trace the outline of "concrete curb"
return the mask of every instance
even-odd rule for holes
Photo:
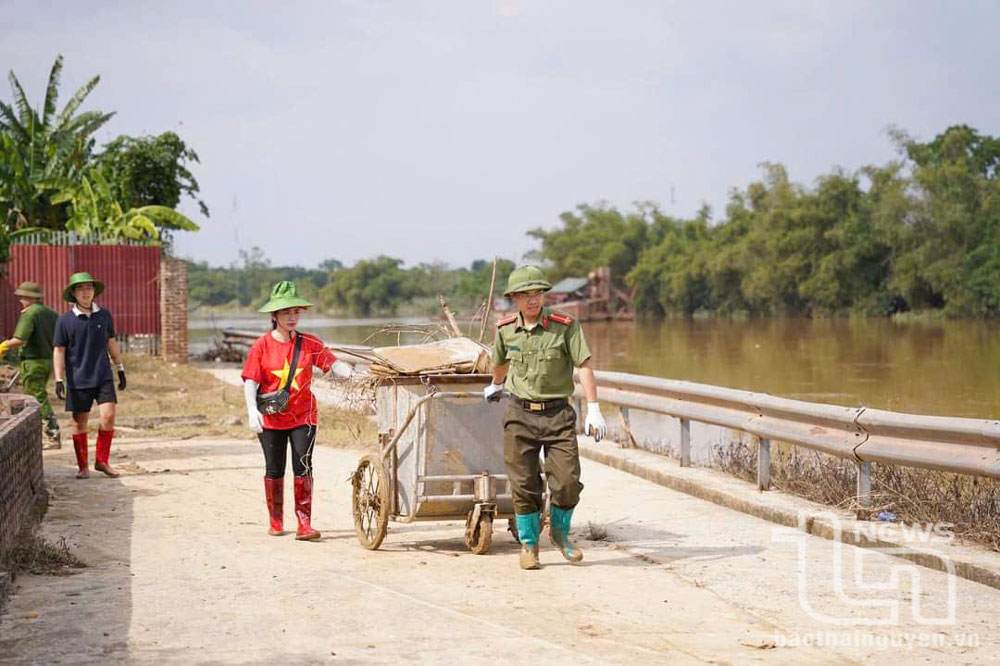
[[[1000,554],[980,548],[956,543],[917,543],[894,538],[906,531],[901,525],[857,520],[850,512],[812,502],[777,491],[760,492],[752,484],[707,468],[681,468],[677,460],[639,449],[622,449],[611,443],[596,444],[591,438],[579,437],[579,449],[583,457],[631,474],[665,487],[781,525],[802,530],[809,534],[859,547],[872,548],[934,570],[952,573],[967,580],[1000,589]]]

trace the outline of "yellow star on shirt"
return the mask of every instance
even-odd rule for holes
[[[279,388],[283,388],[290,372],[290,365],[287,359],[284,360],[284,367],[280,370],[271,370],[271,374],[275,375],[280,379]],[[296,367],[291,386],[292,390],[299,390],[300,388],[297,382],[297,377],[304,369],[300,367]]]

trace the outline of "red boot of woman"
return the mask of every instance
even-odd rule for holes
[[[269,515],[270,525],[268,534],[274,536],[280,536],[284,534],[283,527],[283,478],[272,478],[264,477],[266,501]]]
[[[300,540],[315,540],[321,538],[321,533],[313,529],[310,524],[313,484],[313,476],[296,476],[294,479],[295,511],[298,521],[298,528],[295,539]]]

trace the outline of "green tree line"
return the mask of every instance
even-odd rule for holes
[[[709,313],[763,315],[827,315],[831,314],[888,315],[910,311],[937,311],[947,316],[990,317],[1000,315],[1000,138],[983,135],[966,125],[951,126],[931,141],[921,143],[897,131],[891,133],[901,157],[883,166],[867,166],[850,173],[838,168],[819,178],[813,188],[792,183],[782,164],[762,164],[763,178],[731,193],[724,220],[712,224],[711,211],[704,207],[692,220],[666,216],[652,203],[624,212],[606,205],[583,206],[562,215],[560,227],[528,232],[541,244],[534,258],[548,265],[554,279],[568,275],[585,275],[592,266],[608,265],[625,286],[635,289],[638,311],[651,315]]]
[[[272,285],[281,280],[295,280],[301,294],[326,312],[361,316],[395,314],[403,310],[415,314],[439,313],[438,295],[443,295],[460,315],[472,315],[485,299],[489,291],[493,262],[484,260],[474,261],[469,267],[452,269],[441,263],[423,264],[404,269],[402,260],[385,256],[357,262],[354,266],[346,267],[337,259],[328,259],[315,268],[295,266],[273,266],[260,248],[255,247],[248,251],[241,251],[239,260],[228,267],[211,267],[203,262],[188,262],[189,299],[192,307],[208,306],[232,309],[256,307],[265,301]],[[497,263],[496,295],[501,295],[507,274],[515,267],[513,262],[501,258]]]

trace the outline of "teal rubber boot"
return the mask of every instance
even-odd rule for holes
[[[519,539],[521,543],[521,550],[519,564],[522,569],[533,570],[542,568],[538,556],[538,544],[541,527],[540,516],[538,512],[528,514],[519,514],[515,516]]]
[[[566,560],[577,563],[583,559],[583,553],[573,543],[569,536],[572,516],[574,509],[565,509],[552,505],[550,509],[550,524],[549,529],[551,541],[562,553]]]

